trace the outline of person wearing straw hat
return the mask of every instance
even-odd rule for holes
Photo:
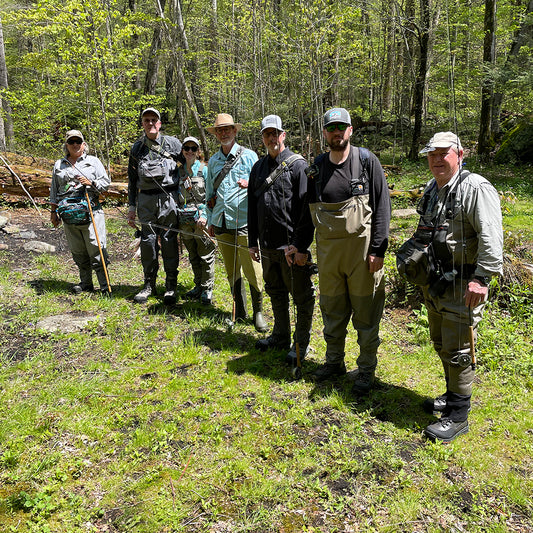
[[[206,129],[215,136],[220,144],[220,150],[209,159],[206,183],[207,212],[210,235],[217,238],[234,301],[234,310],[232,318],[236,320],[243,320],[247,318],[246,301],[246,293],[240,270],[249,282],[252,303],[254,328],[260,332],[265,332],[268,327],[263,317],[262,274],[261,264],[252,260],[248,252],[248,242],[247,215],[248,205],[247,190],[250,171],[258,158],[256,153],[239,145],[236,141],[236,137],[243,125],[235,122],[230,114],[222,113],[217,115],[213,126]]]
[[[501,272],[503,263],[503,232],[499,195],[490,182],[481,176],[462,169],[463,150],[459,137],[450,131],[436,133],[419,153],[426,154],[433,178],[428,183],[418,206],[420,221],[415,235],[429,236],[426,243],[432,245],[436,271],[430,284],[422,287],[428,314],[430,337],[443,365],[446,390],[441,396],[424,401],[424,409],[433,414],[441,414],[440,419],[424,428],[426,436],[436,441],[449,442],[469,430],[468,420],[475,369],[475,329],[481,319],[491,278]]]
[[[143,110],[141,114],[141,121],[144,132],[143,136],[134,143],[130,152],[128,168],[128,199],[129,203],[128,222],[130,226],[136,228],[136,215],[141,223],[141,237],[140,246],[144,280],[143,288],[134,296],[135,303],[145,303],[149,296],[156,293],[156,281],[159,268],[158,254],[160,248],[165,274],[165,286],[164,301],[165,305],[175,305],[177,296],[177,282],[179,258],[178,236],[178,202],[179,186],[178,163],[182,146],[181,142],[175,137],[161,134],[161,115],[157,109],[150,107]]]
[[[182,231],[181,236],[189,254],[189,260],[194,274],[194,287],[184,295],[191,299],[199,299],[203,305],[210,305],[212,302],[215,268],[215,243],[206,235],[207,217],[207,211],[205,201],[205,179],[207,175],[207,165],[201,160],[202,156],[199,139],[189,135],[183,141],[182,154],[186,164],[179,169],[180,181],[179,208],[179,227]]]
[[[109,294],[110,290],[105,268],[109,261],[106,246],[106,230],[104,213],[99,201],[99,195],[109,188],[110,179],[101,161],[96,157],[88,154],[89,148],[80,130],[69,130],[66,134],[64,148],[64,157],[56,161],[54,165],[50,190],[51,222],[55,228],[62,222],[70,251],[79,271],[80,281],[71,288],[74,293],[79,294],[84,291],[90,292],[94,290],[92,270],[95,272],[102,294]],[[88,198],[91,203],[93,216],[89,216],[88,205],[85,209],[76,207]],[[65,204],[66,210],[62,209]]]
[[[268,115],[261,121],[261,136],[267,152],[252,168],[248,188],[248,203],[249,251],[253,260],[262,264],[265,289],[271,300],[275,326],[268,337],[257,341],[256,348],[262,351],[273,349],[289,350],[285,361],[293,366],[297,363],[296,342],[299,346],[301,360],[308,354],[315,299],[315,290],[311,277],[310,263],[311,255],[309,248],[313,240],[314,230],[312,223],[296,233],[307,191],[306,160],[285,147],[286,134],[280,116]],[[294,341],[291,350],[291,326],[289,302],[289,294],[293,299],[296,309]],[[293,264],[289,265],[284,252],[293,243],[297,249]]]

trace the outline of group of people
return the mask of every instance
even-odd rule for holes
[[[308,355],[315,299],[311,245],[315,236],[326,361],[311,376],[318,382],[346,374],[345,349],[348,321],[352,321],[359,347],[353,392],[361,396],[374,387],[380,324],[385,303],[384,258],[388,246],[391,205],[385,174],[377,156],[368,150],[349,144],[353,130],[349,113],[345,108],[328,109],[323,119],[323,136],[330,150],[316,157],[312,165],[285,146],[286,134],[280,116],[270,114],[262,119],[260,133],[267,153],[261,158],[235,141],[242,126],[228,114],[219,114],[207,131],[215,136],[221,147],[206,163],[202,161],[199,140],[189,135],[183,142],[161,133],[160,111],[149,107],[140,114],[144,134],[132,147],[129,160],[128,222],[133,228],[140,224],[140,245],[144,284],[133,300],[142,304],[155,293],[160,250],[165,274],[164,304],[173,305],[176,301],[178,269],[178,233],[182,234],[194,275],[194,287],[185,295],[208,305],[212,302],[214,276],[215,240],[221,253],[233,299],[232,321],[247,319],[245,277],[249,286],[255,329],[260,333],[269,331],[263,315],[263,284],[270,299],[275,323],[269,335],[256,341],[257,350],[283,350],[287,362],[294,366]],[[472,333],[481,319],[491,277],[502,271],[503,235],[498,193],[484,177],[462,170],[463,150],[458,136],[448,131],[434,135],[421,153],[426,153],[433,178],[428,183],[418,208],[420,219],[415,235],[424,234],[434,256],[432,266],[438,274],[422,288],[428,313],[431,340],[443,364],[446,387],[444,393],[424,403],[424,409],[442,416],[424,430],[427,436],[447,443],[467,431],[475,363]],[[80,282],[73,289],[75,293],[94,290],[91,268],[95,270],[102,291],[110,292],[109,280],[102,276],[107,262],[104,219],[97,197],[110,183],[102,163],[87,153],[87,145],[80,131],[72,130],[67,133],[64,158],[55,163],[50,198],[54,227],[60,223],[58,213],[66,199],[85,197],[92,208],[92,219],[79,224],[63,219],[67,240],[80,273]],[[291,328],[290,297],[295,309],[295,329]]]

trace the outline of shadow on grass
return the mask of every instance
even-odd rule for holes
[[[39,278],[27,282],[30,287],[39,295],[47,293],[59,295],[66,294],[72,295],[72,288],[75,283],[64,281],[66,280],[50,279],[45,279]],[[133,300],[133,297],[138,290],[137,286],[115,284],[111,283],[112,293],[114,295]],[[98,290],[94,291],[97,295]]]

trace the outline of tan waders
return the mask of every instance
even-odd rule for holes
[[[385,297],[383,269],[373,274],[369,272],[367,258],[371,234],[371,210],[368,204],[368,195],[360,195],[338,203],[318,203],[310,205],[316,232],[320,293],[320,304],[324,325],[324,337],[327,343],[326,364],[335,367],[343,366],[348,321],[352,319],[353,327],[357,330],[360,353],[357,362],[360,372],[372,374],[377,366],[377,350],[380,343],[379,334],[379,325],[383,310]]]

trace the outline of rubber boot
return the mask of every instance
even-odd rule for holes
[[[100,288],[102,294],[109,295],[110,293],[110,289],[108,285],[106,276],[103,267],[95,270],[96,276],[97,277]]]
[[[240,320],[247,320],[247,312],[246,293],[242,278],[238,278],[240,279],[235,280],[235,283],[231,290],[234,299],[235,311],[235,321]]]
[[[177,278],[172,276],[167,276],[165,283],[164,304],[168,306],[173,306],[176,304],[177,296]]]
[[[249,285],[252,302],[253,314],[253,321],[256,331],[261,332],[265,332],[268,330],[268,326],[262,315],[263,305],[263,296],[261,292],[251,285]]]

